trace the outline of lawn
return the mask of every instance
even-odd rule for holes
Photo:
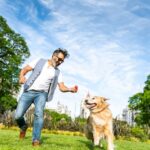
[[[0,150],[31,150],[35,149],[40,150],[97,150],[100,148],[94,148],[92,147],[92,143],[85,138],[86,137],[75,136],[50,134],[42,133],[42,145],[39,147],[34,148],[31,144],[31,132],[27,132],[27,135],[25,139],[23,140],[19,140],[18,137],[18,131],[10,130],[0,130]],[[115,143],[115,150],[150,150],[150,144],[139,142],[134,142],[126,141],[120,140],[122,141],[116,140]],[[104,150],[105,150],[105,148],[101,149]]]

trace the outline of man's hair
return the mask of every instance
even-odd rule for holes
[[[65,49],[60,48],[56,49],[53,53],[53,55],[60,53],[62,53],[64,55],[64,59],[65,58],[69,57],[69,54],[67,50]]]

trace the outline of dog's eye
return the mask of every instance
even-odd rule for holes
[[[91,99],[94,100],[96,98],[94,97]]]

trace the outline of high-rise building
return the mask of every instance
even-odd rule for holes
[[[68,107],[62,104],[58,101],[56,111],[61,114],[67,114],[69,117],[71,115],[71,111],[68,110]]]
[[[122,116],[122,120],[127,122],[129,125],[134,126],[135,124],[134,120],[135,118],[136,112],[132,110],[130,110],[127,106],[124,110],[123,108]]]

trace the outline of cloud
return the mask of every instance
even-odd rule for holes
[[[83,0],[82,3],[84,5],[92,7],[94,6],[95,7],[105,7],[112,6],[114,3],[110,1],[102,0],[101,1],[97,0]]]
[[[74,109],[75,103],[78,108],[75,113],[78,114],[82,98],[88,90],[93,94],[106,96],[110,97],[111,108],[115,117],[127,104],[128,98],[137,92],[142,90],[144,81],[146,80],[146,77],[150,71],[149,67],[149,47],[145,45],[147,35],[148,38],[150,20],[134,14],[133,11],[140,8],[133,8],[133,5],[129,5],[127,0],[114,2],[110,1],[86,0],[76,2],[74,1],[61,1],[61,6],[58,2],[51,0],[39,0],[41,6],[42,3],[42,9],[48,9],[43,17],[38,14],[41,12],[38,7],[33,3],[29,3],[28,7],[22,8],[26,10],[26,17],[22,20],[17,18],[19,6],[7,4],[6,1],[0,0],[1,3],[0,10],[8,20],[9,24],[18,32],[25,37],[26,40],[31,52],[31,57],[26,61],[30,61],[38,57],[50,57],[51,53],[55,48],[60,47],[68,49],[71,57],[62,65],[61,69],[64,75],[64,80],[67,85],[71,86],[75,84],[79,85],[80,89],[78,95],[67,94],[63,94],[57,91],[55,100],[62,101],[68,106],[70,110]],[[51,102],[55,105],[55,102]]]
[[[51,8],[53,4],[54,1],[52,0],[38,0],[40,3],[49,8]]]
[[[125,25],[126,28],[122,29],[115,34],[116,39],[110,38],[103,30],[98,30],[97,24],[93,25],[89,20],[91,19],[89,14],[89,18],[83,18],[82,16],[68,15],[66,17],[60,8],[60,12],[54,13],[55,15],[56,22],[50,23],[52,22],[46,22],[45,31],[51,24],[51,28],[50,30],[54,29],[54,36],[64,47],[68,47],[71,51],[71,60],[68,64],[64,66],[63,71],[68,72],[66,76],[72,76],[77,77],[82,80],[79,84],[86,86],[92,91],[95,91],[92,89],[97,89],[96,93],[98,94],[100,90],[103,94],[108,94],[112,97],[123,107],[125,103],[127,104],[128,97],[136,91],[135,86],[136,86],[136,82],[135,78],[139,73],[138,65],[139,67],[139,62],[137,62],[136,58],[141,52],[134,49],[130,52],[131,49],[128,47],[134,47],[135,45],[126,46],[124,50],[124,41],[119,41],[118,37],[120,36],[123,37],[123,35],[130,35],[130,25],[134,25],[134,29],[137,26],[138,22],[134,23],[136,24],[130,23],[129,25]],[[87,28],[88,32],[82,32],[87,30],[83,28],[84,27],[86,28],[86,22],[89,22],[89,28]],[[80,21],[80,27],[76,26]],[[78,29],[82,26],[83,30],[83,31]],[[96,44],[93,48],[93,43],[98,43]],[[111,104],[113,108],[116,104]],[[122,16],[127,13],[121,13]],[[64,30],[57,32],[63,28]],[[100,83],[100,85],[96,85],[96,83]],[[119,101],[122,99],[122,102]],[[92,29],[95,28],[95,30]]]

